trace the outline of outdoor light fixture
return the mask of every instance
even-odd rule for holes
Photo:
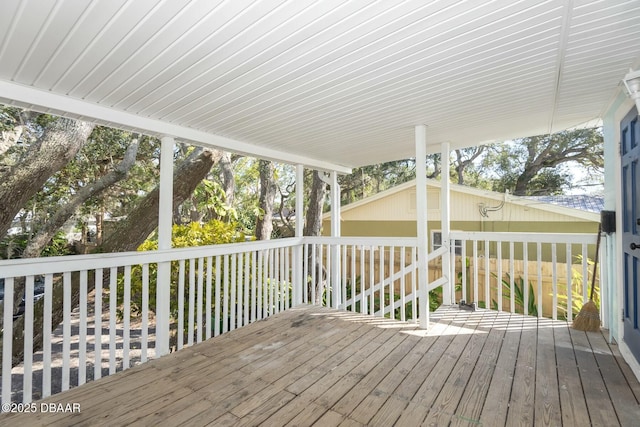
[[[629,73],[624,76],[623,82],[625,86],[630,97],[635,101],[638,110],[640,113],[640,70],[634,71],[630,69]]]

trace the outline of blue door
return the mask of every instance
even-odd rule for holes
[[[624,301],[624,340],[640,364],[640,231],[640,186],[637,182],[640,178],[640,129],[638,121],[638,110],[634,107],[625,118],[621,124],[622,188],[622,226]]]

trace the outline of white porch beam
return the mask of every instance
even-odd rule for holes
[[[103,125],[128,130],[134,130],[154,136],[172,135],[177,139],[189,141],[205,146],[221,149],[254,157],[292,164],[302,164],[315,169],[329,171],[336,171],[347,174],[351,172],[351,168],[312,158],[272,149],[173,124],[100,105],[90,102],[6,81],[0,80],[0,102],[50,114],[74,118],[80,120],[94,122]]]
[[[446,253],[442,255],[442,275],[448,281],[443,287],[443,304],[448,305],[453,303],[453,297],[454,293],[452,276],[454,277],[451,270],[451,261],[450,220],[450,177],[448,171],[450,152],[450,143],[441,143],[441,164],[442,168],[441,177],[441,242],[442,246],[448,249]]]
[[[296,166],[296,192],[295,215],[296,220],[295,227],[295,237],[303,237],[304,221],[304,167],[301,163]]]
[[[341,227],[340,220],[341,216],[340,201],[340,187],[338,183],[338,173],[334,170],[331,175],[331,212],[332,216],[331,221],[331,235],[334,237],[340,237],[341,233]]]
[[[161,140],[159,208],[158,223],[158,250],[172,249],[172,224],[173,202],[173,153],[175,141],[173,137],[163,136]],[[156,295],[156,352],[159,357],[169,353],[169,328],[170,294],[171,262],[158,263]]]
[[[299,163],[296,167],[296,191],[295,214],[295,237],[303,237],[304,219],[304,166]],[[294,264],[294,276],[293,297],[294,305],[302,304],[303,294],[303,287],[306,286],[305,275],[303,269],[304,261],[303,259],[304,255],[303,246],[297,245],[294,250],[294,256],[296,261]]]
[[[158,250],[171,249],[172,244],[171,239],[172,218],[173,210],[172,202],[173,200],[173,155],[175,140],[173,137],[163,136],[161,140],[160,173],[159,211],[158,228]]]
[[[427,285],[428,285],[428,265],[427,258],[428,254],[427,235],[427,196],[426,165],[426,125],[417,125],[415,129],[416,180],[416,198],[418,263],[418,286],[419,306],[418,311],[420,328],[427,329],[429,325],[429,309]]]
[[[341,216],[340,203],[340,188],[338,184],[338,173],[334,170],[331,174],[331,237],[340,237],[341,233],[341,227],[340,220]],[[339,309],[342,304],[342,300],[340,280],[340,271],[341,266],[340,259],[340,245],[335,244],[331,246],[331,282],[333,297],[333,308]]]

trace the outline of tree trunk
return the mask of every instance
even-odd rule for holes
[[[132,251],[137,249],[157,227],[159,206],[159,187],[155,187],[141,202],[136,209],[129,214],[127,218],[118,223],[115,231],[105,238],[103,244],[99,248],[101,252],[111,252]],[[173,204],[175,206],[180,204],[190,197],[196,187],[207,175],[213,166],[222,157],[222,152],[210,149],[198,148],[191,153],[174,171]]]
[[[324,203],[327,192],[326,183],[321,179],[319,174],[323,172],[314,171],[309,200],[308,211],[307,209],[304,230],[304,235],[309,236],[319,236],[322,228],[322,216]]]
[[[472,166],[474,161],[475,161],[483,154],[485,150],[485,146],[480,146],[464,149],[455,149],[456,159],[454,162],[455,169],[457,174],[457,183],[460,185],[464,185],[465,176],[464,175],[468,167]]]
[[[305,224],[303,232],[304,236],[319,236],[322,229],[322,216],[324,203],[327,192],[326,183],[321,179],[320,174],[324,172],[314,171],[309,200],[308,208],[306,213]],[[316,260],[313,259],[311,250],[308,251],[308,266],[307,277],[308,295],[312,295],[312,287],[316,288],[315,289],[316,300],[312,303],[321,304],[327,273],[320,261],[323,254],[316,254]],[[312,269],[315,269],[316,283],[311,283]]]
[[[88,225],[86,221],[83,221],[81,231],[81,239],[80,241],[83,246],[87,244],[88,242],[88,234],[89,230]]]
[[[273,206],[277,187],[275,183],[274,172],[275,170],[273,162],[265,160],[260,160],[258,165],[260,181],[260,190],[259,205],[261,212],[257,220],[256,231],[256,238],[259,240],[270,240],[273,229]]]
[[[173,223],[177,225],[183,225],[182,216],[182,214],[179,206],[174,206],[173,211]]]
[[[49,124],[40,138],[29,150],[25,160],[16,165],[0,176],[0,199],[3,203],[0,207],[0,235],[4,235],[11,225],[14,218],[32,196],[40,190],[49,177],[66,165],[76,154],[85,143],[95,125],[65,118],[58,118]]]
[[[530,181],[535,177],[539,170],[535,171],[532,169],[525,169],[522,174],[518,176],[513,194],[516,196],[523,196],[527,195],[527,193]]]
[[[130,213],[127,219],[119,223],[115,233],[107,237],[102,246],[98,248],[101,252],[109,252],[135,250],[157,226],[159,189],[155,188],[134,211]],[[222,152],[214,150],[198,148],[174,170],[174,193],[173,204],[181,203],[189,197],[200,181],[205,178],[211,168],[220,157]],[[56,328],[63,319],[62,301],[63,295],[63,287],[61,281],[55,281],[53,288],[52,330]],[[13,364],[21,362],[23,351],[23,317],[14,322]],[[34,304],[34,336],[34,348],[38,350],[41,343],[43,298]],[[72,273],[72,309],[77,306],[79,299],[79,282],[77,273]],[[106,270],[102,283],[108,284],[110,271]],[[93,290],[94,281],[90,278],[88,285],[88,293]]]
[[[103,205],[101,205],[98,212],[95,216],[96,226],[96,238],[95,242],[97,246],[101,245],[103,240],[104,234],[104,221],[105,209]]]
[[[225,194],[225,204],[227,208],[227,212],[233,207],[235,195],[235,177],[230,153],[225,152],[220,159],[219,163],[222,173],[223,186]]]
[[[57,210],[50,220],[45,224],[29,242],[23,253],[23,258],[30,258],[39,256],[42,250],[48,243],[58,230],[76,211],[84,202],[90,198],[98,195],[115,183],[125,178],[135,162],[138,148],[138,141],[134,140],[128,148],[122,161],[110,172],[91,184],[87,185],[78,191],[71,200]]]

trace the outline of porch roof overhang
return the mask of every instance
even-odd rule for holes
[[[439,1],[301,1],[119,0],[80,2],[69,1],[6,0],[0,3],[0,102],[157,135],[169,135],[204,145],[317,168],[348,172],[350,168],[415,156],[414,125],[427,124],[430,151],[445,141],[455,148],[551,132],[597,123],[620,88],[620,81],[630,67],[640,66],[640,2],[616,0],[533,0],[481,2]]]

